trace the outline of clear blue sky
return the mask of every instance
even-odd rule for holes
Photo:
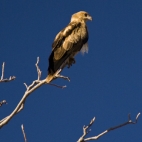
[[[17,77],[15,81],[0,84],[0,100],[6,99],[8,103],[0,108],[0,120],[12,112],[23,95],[25,90],[24,81],[29,85],[33,80],[37,79],[37,74],[35,66],[36,58],[40,56],[40,62],[39,66],[42,71],[42,79],[46,78],[48,65],[48,57],[51,51],[51,45],[56,34],[68,24],[73,13],[83,10],[89,12],[94,21],[87,23],[89,32],[89,53],[84,55],[78,54],[76,58],[76,64],[69,69],[65,69],[62,74],[71,77],[71,82],[60,79],[53,82],[60,85],[67,85],[67,88],[63,90],[49,85],[44,85],[30,95],[26,101],[24,109],[5,126],[0,131],[0,142],[20,142],[24,141],[20,125],[24,124],[28,142],[75,142],[82,134],[82,126],[89,123],[91,119],[95,116],[96,120],[89,135],[90,137],[96,135],[108,128],[127,121],[127,116],[130,112],[133,120],[138,112],[142,112],[142,0],[70,0],[66,1],[62,0],[55,1],[43,0],[0,0],[0,65],[4,61],[6,62],[5,71],[5,78],[14,75]],[[130,125],[116,130],[107,134],[98,140],[100,142],[121,142],[142,142],[142,115],[140,117],[137,125]]]

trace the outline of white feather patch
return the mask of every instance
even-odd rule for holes
[[[85,43],[81,49],[82,54],[86,53],[84,52],[88,53],[88,43]]]

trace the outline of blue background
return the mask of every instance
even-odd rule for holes
[[[67,88],[63,90],[49,85],[44,85],[31,94],[27,99],[25,105],[24,110],[17,115],[6,125],[0,131],[0,142],[20,142],[24,141],[21,129],[21,124],[24,124],[26,134],[29,142],[63,142],[65,141],[70,142],[77,141],[82,134],[82,126],[89,123],[91,119],[95,116],[96,120],[89,135],[86,137],[97,135],[108,128],[124,122],[128,120],[127,116],[130,112],[133,120],[138,112],[142,112],[142,0],[71,0],[65,1],[61,0],[55,1],[44,0],[40,1],[36,0],[0,0],[0,64],[6,61],[5,72],[5,78],[14,75],[17,77],[15,81],[0,84],[0,100],[6,99],[8,103],[0,108],[0,120],[11,113],[25,92],[25,87],[23,83],[31,84],[33,80],[37,79],[37,74],[35,66],[36,60],[39,55],[40,61],[39,65],[42,72],[42,79],[46,78],[48,65],[48,56],[50,55],[52,43],[56,34],[68,24],[73,13],[83,10],[89,12],[94,21],[87,23],[89,32],[89,53],[84,55],[78,54],[76,58],[76,64],[69,69],[65,68],[62,74],[71,78],[71,82],[61,79],[55,80],[54,83],[61,85],[67,85]],[[101,142],[111,141],[120,142],[142,142],[142,118],[141,115],[136,125],[129,125],[111,132],[105,135],[98,140]]]

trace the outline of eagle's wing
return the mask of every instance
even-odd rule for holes
[[[56,35],[58,36],[56,36],[54,41],[52,45],[52,49],[54,52],[54,58],[57,60],[61,59],[65,53],[67,51],[73,47],[73,44],[77,43],[80,39],[79,37],[75,36],[76,30],[79,29],[81,24],[80,23],[72,22],[70,23],[68,23],[70,24]]]
[[[53,74],[54,73],[62,66],[63,68],[63,63],[65,63],[65,62],[70,56],[74,56],[76,52],[80,51],[80,50],[85,43],[87,42],[88,38],[88,33],[86,28],[88,27],[84,26],[83,29],[80,22],[71,22],[66,28],[59,32],[55,38],[55,39],[52,45],[52,52],[49,58],[49,67],[48,69],[49,73]]]

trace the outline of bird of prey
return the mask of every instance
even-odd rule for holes
[[[62,30],[57,34],[52,45],[52,51],[49,57],[49,64],[48,71],[48,75],[46,79],[46,82],[49,83],[54,79],[59,77],[64,78],[69,80],[69,78],[67,77],[65,77],[59,74],[65,66],[68,66],[68,68],[74,64],[75,62],[74,56],[80,51],[84,53],[84,52],[88,52],[88,43],[87,45],[88,37],[88,32],[86,23],[89,19],[90,20],[92,21],[92,17],[86,12],[85,11],[81,11],[72,15],[70,23]]]

